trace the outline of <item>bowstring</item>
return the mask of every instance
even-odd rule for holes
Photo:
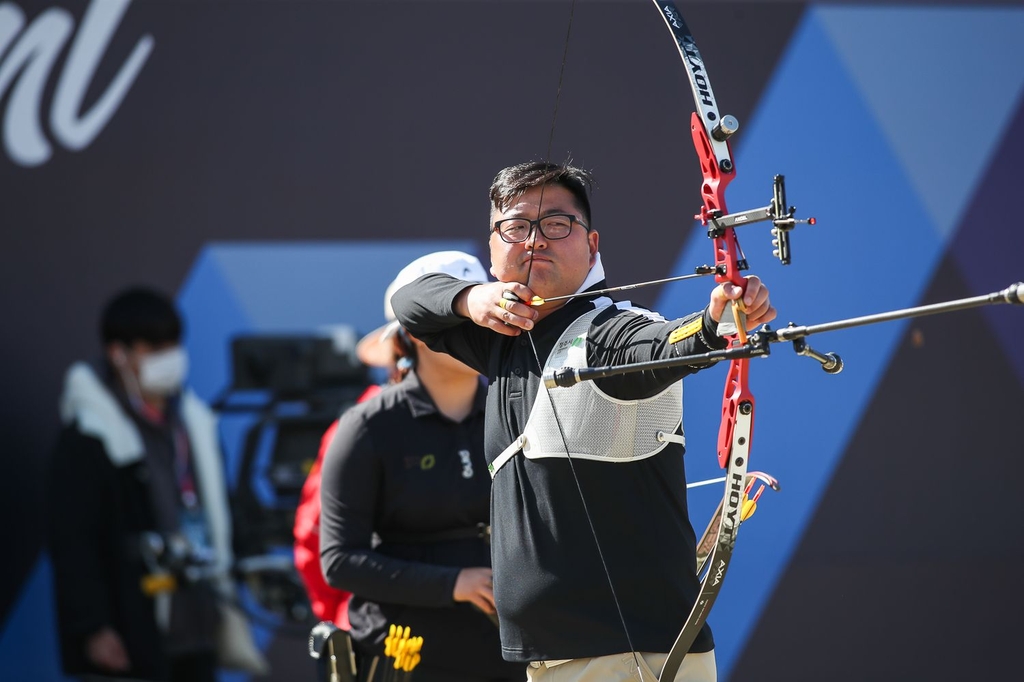
[[[545,157],[545,166],[550,164],[561,95],[568,55],[573,23],[576,0],[571,0],[569,16],[563,47],[563,51],[556,89],[556,93]],[[536,237],[540,227],[538,223],[533,234],[533,246],[531,246],[525,285],[529,286],[530,277],[532,273],[532,267],[534,260]],[[539,210],[543,210],[543,200],[547,182],[541,184],[538,204]],[[542,217],[538,214],[538,220]]]
[[[582,486],[569,450],[567,440],[553,401],[549,397],[552,413],[581,502],[598,555],[629,650],[634,659],[641,682],[644,682],[643,670],[639,663],[637,651],[627,626],[622,607],[617,595],[608,565],[593,522]],[[550,165],[554,138],[572,31],[576,0],[571,0],[568,20],[549,135],[545,157],[545,166]],[[533,233],[525,285],[528,286],[532,272],[537,234],[541,230],[539,221]],[[531,330],[526,332],[539,373],[543,374],[544,365],[541,361]],[[539,213],[543,212],[543,200],[547,182],[543,182],[541,186],[538,202]],[[540,390],[549,390],[542,383]]]

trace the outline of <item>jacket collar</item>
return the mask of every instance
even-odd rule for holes
[[[400,389],[405,393],[412,417],[417,418],[434,414],[441,414],[426,389],[420,381],[414,370],[409,372],[399,385]],[[472,410],[470,414],[483,413],[486,401],[486,390],[481,381],[477,389]]]

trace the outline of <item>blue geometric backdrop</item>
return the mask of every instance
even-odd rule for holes
[[[900,7],[809,5],[734,148],[738,173],[728,195],[733,212],[768,204],[773,174],[786,175],[788,196],[801,217],[816,216],[817,226],[799,226],[793,234],[793,266],[784,268],[773,261],[766,227],[741,228],[740,237],[753,271],[769,281],[782,323],[809,324],[919,304],[941,263],[951,262],[976,295],[1022,280],[1019,215],[1020,156],[1024,151],[1024,9],[1017,7]],[[885,376],[907,322],[896,322],[810,338],[812,347],[839,352],[847,365],[842,375],[830,376],[780,343],[769,359],[752,361],[751,387],[758,400],[751,466],[779,477],[784,491],[762,497],[761,510],[742,530],[729,577],[713,611],[720,679],[728,679],[818,505],[850,441]],[[229,382],[228,340],[237,333],[310,332],[327,325],[345,323],[363,332],[383,323],[381,292],[402,265],[428,251],[454,248],[482,254],[482,242],[389,240],[366,242],[210,242],[197,258],[177,298],[188,321],[193,386],[206,399],[214,398]],[[49,566],[44,552],[0,626],[0,680],[62,681],[55,645]],[[696,480],[720,475],[713,453],[717,429],[723,367],[687,379],[685,404],[689,478]],[[1023,311],[996,309],[982,316],[1023,385],[1024,355],[1012,345],[1024,336]],[[680,284],[664,288],[655,308],[667,315],[686,313],[704,304],[707,287]],[[709,243],[699,227],[678,255],[672,274],[685,274],[709,260]],[[237,472],[238,446],[248,423],[232,417],[223,423],[231,473]],[[716,489],[693,490],[690,505],[698,532],[717,501]],[[985,214],[978,201],[1000,182],[1003,210]],[[1009,144],[1017,176],[993,171],[994,162]],[[680,151],[681,163],[691,163],[689,135],[671,141]],[[612,272],[615,254],[604,254]],[[688,112],[669,113],[688,121]]]

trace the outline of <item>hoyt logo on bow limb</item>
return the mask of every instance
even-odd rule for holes
[[[743,476],[737,473],[733,473],[729,482],[728,505],[728,509],[724,515],[722,523],[727,534],[731,536],[739,524],[739,519],[738,517],[743,497]]]
[[[687,57],[689,67],[691,70],[700,95],[700,99],[703,104],[709,107],[715,107],[715,103],[712,97],[706,76],[704,72],[704,66],[692,37],[688,33],[679,42],[680,47]]]
[[[42,165],[52,157],[52,147],[42,129],[44,91],[56,63],[75,28],[73,15],[65,9],[52,7],[41,12],[27,26],[24,12],[14,2],[2,2],[0,6],[0,55],[4,55],[0,68],[0,99],[11,90],[3,122],[3,142],[8,156],[20,166],[31,167]],[[70,47],[54,91],[49,118],[51,136],[68,150],[81,151],[94,140],[114,115],[148,58],[155,43],[153,36],[145,35],[140,38],[112,81],[87,111],[83,111],[84,100],[98,66],[131,0],[93,0],[86,10]]]
[[[679,47],[686,57],[700,95],[701,102],[708,107],[716,107],[714,102],[705,73],[704,65],[692,36],[688,32],[677,39]],[[686,30],[685,25],[675,8],[670,5],[663,5],[662,10],[669,24],[674,28]]]

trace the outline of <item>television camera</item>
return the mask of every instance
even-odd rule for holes
[[[240,335],[231,341],[231,383],[212,404],[226,422],[238,420],[244,432],[240,448],[229,443],[225,453],[229,461],[231,499],[236,570],[255,602],[280,624],[301,624],[304,637],[312,617],[306,592],[294,566],[292,550],[295,513],[304,482],[317,457],[323,433],[343,411],[356,402],[370,382],[369,371],[354,354],[358,336],[351,326],[337,326],[312,334]]]

